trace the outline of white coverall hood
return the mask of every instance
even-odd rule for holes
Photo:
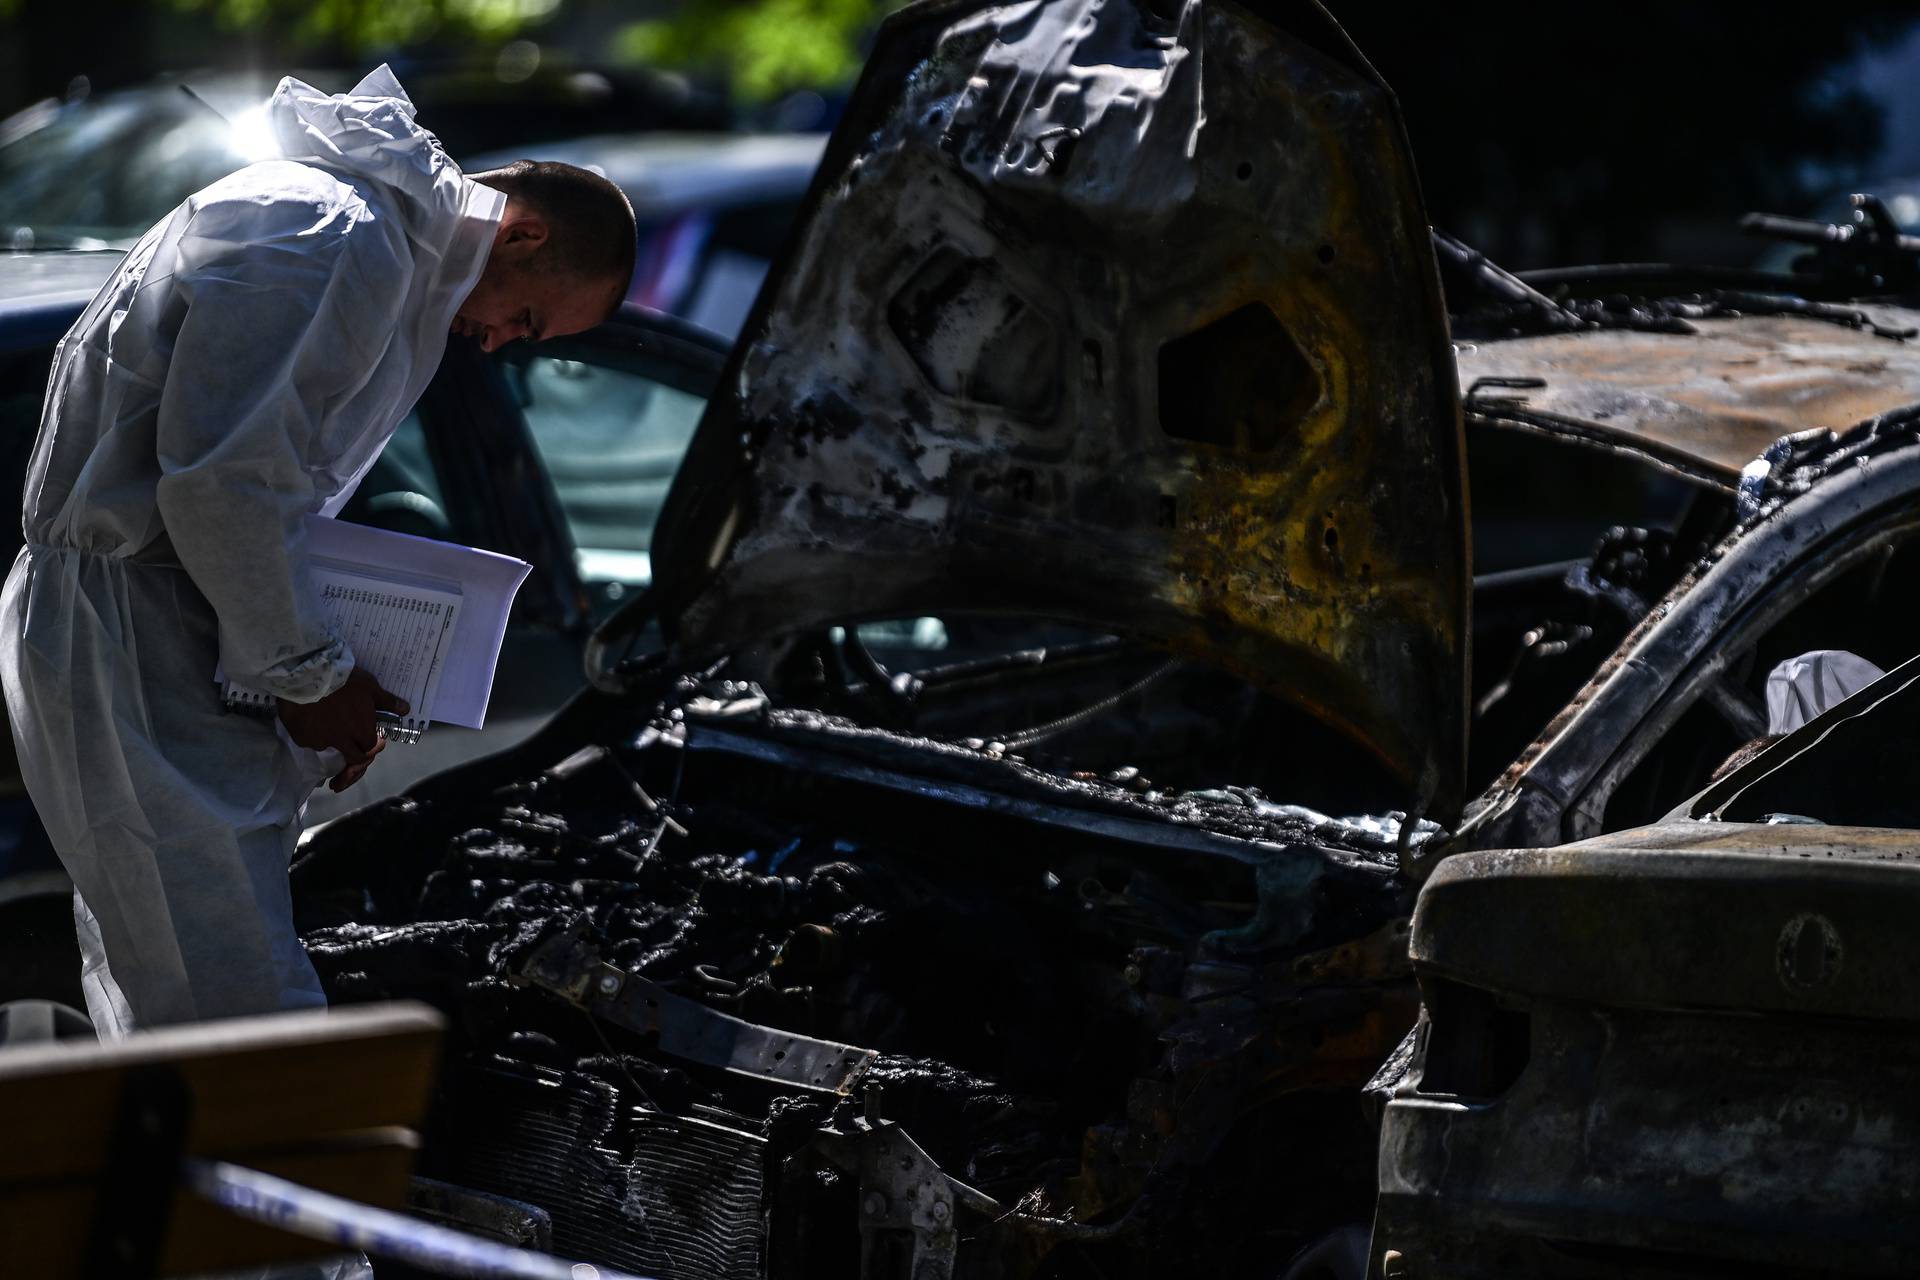
[[[1885,673],[1876,665],[1846,650],[1815,650],[1778,663],[1769,674],[1765,688],[1769,735],[1776,736],[1794,731],[1854,693],[1881,678]]]
[[[435,221],[460,216],[474,185],[466,180],[432,134],[415,122],[415,107],[387,64],[380,65],[346,95],[328,95],[293,77],[283,78],[266,106],[266,121],[283,159],[315,164],[374,180],[404,198],[412,207],[402,207],[403,216],[412,215],[424,230]]]
[[[280,83],[267,112],[287,157],[254,164],[197,192],[139,241],[57,348],[24,494],[25,546],[0,596],[0,673],[25,782],[86,908],[78,913],[89,1009],[101,1033],[324,1003],[292,923],[287,870],[301,807],[323,771],[268,721],[222,713],[214,669],[292,701],[312,701],[340,687],[354,659],[329,626],[309,581],[303,517],[339,509],[439,366],[452,317],[483,269],[506,199],[460,175],[384,67],[349,94],[331,98],[292,78]]]
[[[415,106],[387,64],[382,63],[345,95],[328,95],[293,77],[284,77],[267,103],[265,119],[283,158],[367,179],[398,197],[393,210],[407,230],[419,294],[412,309],[420,319],[414,363],[418,381],[400,415],[417,399],[437,367],[455,312],[471,290],[491,248],[491,232],[505,210],[505,195],[467,180],[433,134],[415,122]],[[356,466],[322,510],[332,516],[347,502],[393,429],[389,424],[370,450],[356,451]],[[469,261],[475,229],[485,233],[477,262]]]

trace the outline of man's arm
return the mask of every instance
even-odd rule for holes
[[[313,704],[346,686],[354,661],[344,641],[332,633],[309,579],[303,517],[314,506],[313,455],[331,445],[320,437],[331,401],[365,377],[369,344],[377,351],[382,339],[357,329],[355,319],[372,320],[379,306],[340,296],[344,288],[364,283],[346,260],[350,231],[315,226],[312,205],[295,201],[287,208],[198,210],[194,222],[246,230],[252,238],[198,235],[192,225],[182,240],[174,289],[187,308],[176,338],[158,413],[159,508],[177,557],[217,614],[221,662],[227,674],[294,704]],[[352,709],[350,728],[335,715],[313,719],[303,745],[336,747],[352,762],[365,758],[373,737],[371,705]]]

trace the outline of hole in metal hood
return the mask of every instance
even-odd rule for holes
[[[1058,0],[1038,5],[920,4],[891,18],[824,161],[792,243],[769,277],[663,512],[655,538],[656,604],[680,659],[690,661],[830,622],[966,611],[1044,616],[1131,635],[1240,674],[1299,703],[1375,752],[1438,814],[1457,808],[1464,755],[1468,560],[1458,397],[1424,211],[1394,100],[1317,6]],[[1176,435],[1162,429],[1167,370],[1187,379],[1217,426]],[[1281,390],[1243,368],[1266,358]]]

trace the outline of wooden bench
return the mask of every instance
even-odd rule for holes
[[[437,1073],[444,1021],[425,1005],[394,1003],[302,1012],[157,1030],[111,1044],[59,1042],[0,1051],[0,1275],[37,1278],[168,1276],[300,1260],[339,1250],[239,1219],[178,1188],[182,1156],[225,1160],[372,1206],[404,1209],[418,1136]]]

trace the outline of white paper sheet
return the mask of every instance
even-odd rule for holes
[[[308,516],[308,552],[315,559],[374,566],[396,580],[416,579],[424,583],[452,583],[459,587],[460,603],[443,666],[439,673],[430,711],[434,721],[474,728],[483,728],[499,653],[513,599],[532,566],[511,556],[316,516]]]

